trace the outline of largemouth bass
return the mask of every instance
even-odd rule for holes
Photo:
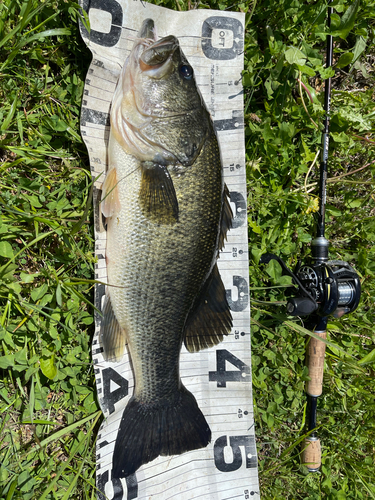
[[[109,166],[103,186],[101,208],[107,222],[107,242],[106,255],[108,282],[101,329],[105,360],[120,361],[126,344],[131,358],[135,381],[134,393],[123,413],[114,450],[112,477],[125,477],[133,473],[142,465],[161,455],[174,455],[207,446],[211,439],[211,431],[194,397],[182,384],[179,373],[179,360],[182,341],[190,352],[217,345],[231,329],[232,319],[216,261],[231,223],[232,215],[224,182],[219,147],[211,119],[196,84],[192,68],[183,53],[176,37],[170,35],[157,41],[153,21],[148,19],[144,22],[123,69],[112,101],[110,138],[108,150]]]

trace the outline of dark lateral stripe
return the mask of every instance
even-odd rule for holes
[[[94,123],[95,124],[105,126],[109,126],[110,124],[110,118],[108,113],[106,113],[99,111],[93,110],[89,108],[85,107],[82,107],[81,114],[81,124],[85,125],[86,122]]]

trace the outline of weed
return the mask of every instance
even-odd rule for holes
[[[252,294],[252,336],[254,395],[262,498],[318,499],[375,498],[374,467],[374,312],[374,168],[374,0],[335,0],[332,30],[335,38],[333,71],[324,68],[326,3],[295,0],[232,3],[224,0],[197,3],[198,7],[247,11],[244,73],[246,140]],[[94,441],[100,419],[89,352],[93,321],[92,280],[94,272],[92,217],[89,207],[92,181],[86,151],[78,131],[83,84],[90,56],[78,32],[79,5],[73,1],[6,0],[0,4],[0,172],[0,415],[0,499],[92,499],[96,497]],[[283,312],[284,288],[291,284],[274,262],[264,270],[258,266],[260,255],[268,250],[277,253],[291,265],[308,255],[317,207],[317,182],[323,108],[323,83],[329,74],[333,75],[330,164],[327,215],[327,236],[331,242],[330,255],[353,264],[362,277],[362,301],[356,313],[330,322],[323,395],[320,399],[318,414],[323,450],[323,466],[319,474],[308,474],[300,464],[299,452],[304,430],[306,368],[304,362],[306,337],[299,321],[290,322]],[[165,7],[186,10],[192,3],[184,0],[156,0]]]
[[[331,31],[334,36],[334,67],[330,71],[324,67],[326,4],[286,0],[277,3],[257,5],[248,24],[244,78],[247,116],[246,135],[250,254],[252,258],[250,273],[253,288],[252,327],[253,377],[254,381],[261,490],[263,498],[317,499],[370,498],[375,497],[373,404],[374,318],[374,160],[373,138],[374,126],[374,78],[371,65],[374,57],[373,30],[374,23],[373,2],[333,2],[334,12]],[[356,312],[339,320],[330,319],[323,394],[318,403],[319,432],[323,448],[323,465],[320,473],[310,474],[300,464],[300,442],[303,435],[306,404],[304,385],[308,375],[304,363],[306,339],[297,325],[304,326],[301,320],[289,321],[280,303],[285,302],[284,287],[290,285],[290,278],[283,276],[279,265],[273,262],[264,269],[258,267],[260,256],[267,251],[277,253],[294,268],[297,259],[306,260],[314,230],[314,215],[318,208],[319,159],[323,111],[324,79],[331,75],[333,83],[326,229],[331,258],[344,260],[355,266],[362,280],[362,301]]]

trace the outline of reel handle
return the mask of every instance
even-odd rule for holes
[[[312,300],[308,297],[292,297],[288,299],[286,309],[288,314],[292,316],[307,316],[315,312],[318,308],[318,304]]]

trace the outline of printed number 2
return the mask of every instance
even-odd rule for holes
[[[216,351],[216,363],[217,371],[213,372],[209,372],[209,381],[217,381],[217,387],[226,387],[226,382],[241,382],[243,381],[248,382],[251,380],[250,371],[250,367],[227,350],[223,349]],[[226,371],[226,363],[227,362],[235,366],[239,370],[233,371]]]

